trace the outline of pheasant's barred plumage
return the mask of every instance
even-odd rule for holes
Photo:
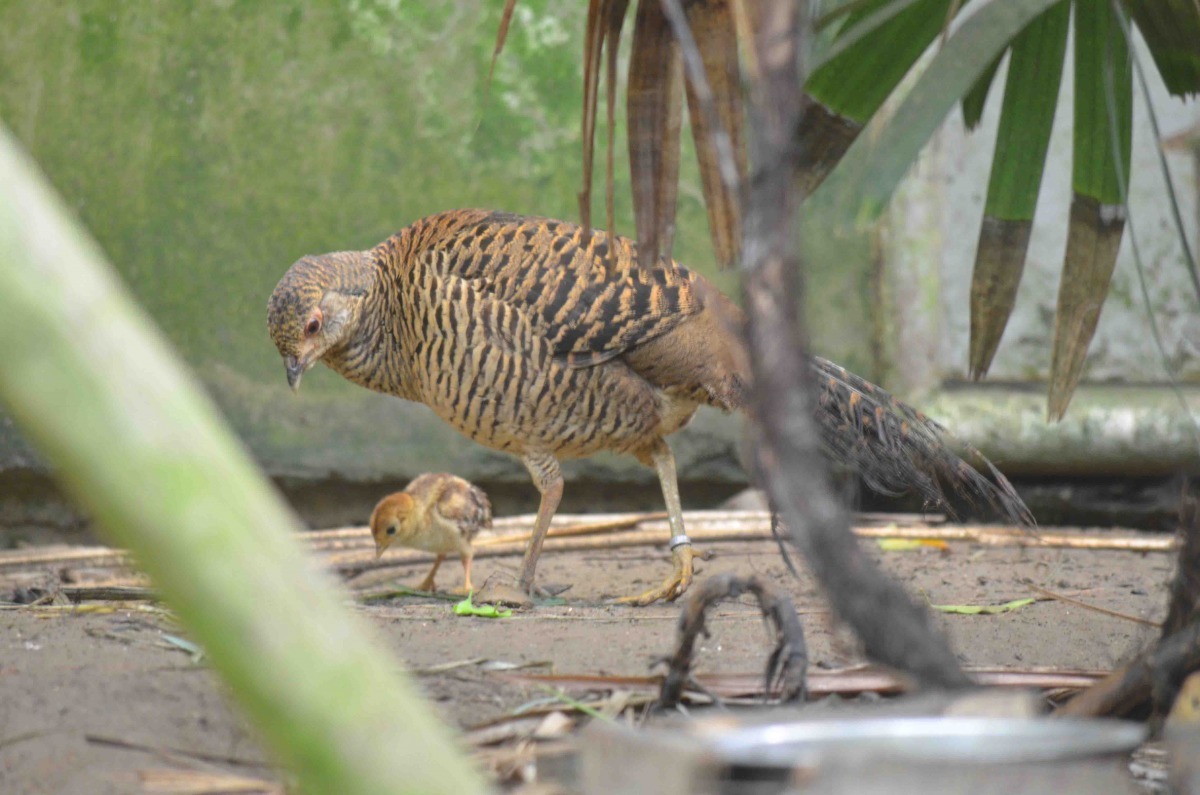
[[[487,446],[522,456],[544,496],[561,482],[556,461],[606,451],[629,453],[657,466],[667,491],[665,437],[684,426],[701,403],[732,411],[745,407],[748,361],[737,332],[742,320],[741,311],[702,277],[663,257],[648,268],[639,263],[635,242],[565,222],[480,210],[459,210],[423,218],[368,252],[344,252],[300,259],[283,278],[269,301],[269,325],[274,342],[289,363],[289,379],[318,358],[347,378],[366,387],[425,404],[465,435]],[[929,503],[947,507],[944,487],[990,504],[1012,521],[1032,521],[1010,484],[981,455],[963,444],[961,449],[988,472],[988,478],[951,451],[943,428],[877,387],[823,359],[813,359],[821,386],[817,416],[829,455],[858,469],[871,486],[887,493],[917,489]],[[305,329],[318,309],[325,324],[309,339]]]

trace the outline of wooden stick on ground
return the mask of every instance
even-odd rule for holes
[[[1167,551],[1174,545],[1169,537],[1139,538],[1130,534],[1111,538],[1059,533],[1042,535],[1038,538],[1019,532],[989,534],[983,542],[993,546],[1041,547],[1131,551]],[[648,522],[634,530],[590,536],[562,537],[551,531],[544,547],[549,551],[579,551],[662,545],[667,537],[667,523]],[[373,549],[364,546],[361,550],[348,550],[325,558],[329,565],[345,573],[431,561],[432,555],[411,550],[388,550],[381,559],[375,559]],[[772,538],[768,524],[727,519],[717,522],[693,521],[689,526],[689,535],[697,543],[743,540],[768,540]],[[979,541],[981,528],[854,528],[861,537],[911,538]],[[504,536],[478,550],[478,557],[522,554],[524,547],[522,536]]]
[[[907,525],[903,526],[860,526],[852,529],[859,538],[912,538],[967,542],[991,546],[1001,546],[1142,552],[1168,552],[1178,548],[1178,541],[1170,535],[1080,528],[1060,528],[1055,532],[1041,532],[1037,537],[1019,529],[984,525],[931,527]],[[587,515],[564,516],[565,522],[552,528],[547,539],[548,549],[561,551],[614,549],[661,544],[669,531],[661,513],[603,514],[595,521],[583,521]],[[376,561],[368,529],[363,526],[308,532],[303,537],[315,552],[323,554],[326,563],[345,574],[432,561],[433,556],[410,550],[390,550]],[[102,568],[129,568],[133,559],[123,550],[106,547],[54,547],[37,550],[0,551],[0,573],[72,565]],[[692,537],[699,542],[772,539],[767,512],[696,511],[684,514]],[[476,544],[481,557],[520,554],[528,537],[521,529],[532,526],[532,515],[500,519],[507,533],[486,537]]]
[[[1042,596],[1106,615],[1155,627],[1161,627],[1162,623],[1141,617],[1119,612],[1088,603],[1063,594],[1046,589],[1031,583],[1027,583],[1031,589]]]

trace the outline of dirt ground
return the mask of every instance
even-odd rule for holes
[[[174,640],[182,632],[162,610],[104,606],[88,610],[11,608],[0,611],[0,793],[142,793],[139,772],[154,769],[220,770],[251,776],[272,776],[252,730],[235,714],[213,674]],[[545,690],[512,681],[502,668],[528,664],[543,672],[645,676],[651,661],[672,649],[677,605],[634,608],[604,604],[606,598],[641,591],[663,578],[670,563],[660,549],[634,548],[597,552],[546,553],[538,572],[543,583],[573,583],[562,604],[542,607],[501,620],[455,617],[446,601],[411,596],[357,608],[370,618],[384,646],[413,671],[460,663],[418,675],[436,710],[451,724],[467,730],[547,695]],[[995,548],[953,541],[948,550],[882,551],[868,540],[873,555],[914,594],[934,604],[998,604],[1033,595],[1029,582],[1110,610],[1150,620],[1161,619],[1172,561],[1168,554],[1056,549]],[[938,615],[964,663],[972,666],[1110,668],[1155,636],[1153,626],[1048,599],[999,615]],[[862,662],[851,635],[833,621],[812,580],[787,574],[771,541],[708,543],[716,558],[701,564],[699,579],[724,571],[761,574],[790,592],[805,624],[813,667],[839,667]],[[757,608],[745,600],[722,605],[710,624],[713,636],[701,645],[699,671],[759,674],[769,646]],[[475,582],[514,573],[516,557],[478,559]],[[389,570],[387,576],[412,585],[425,573],[425,565]],[[461,582],[458,563],[445,565],[438,583],[447,588]]]

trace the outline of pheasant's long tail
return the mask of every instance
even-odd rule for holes
[[[815,414],[826,450],[834,460],[857,469],[870,487],[887,495],[917,491],[929,505],[954,513],[947,489],[974,506],[983,502],[1013,524],[1035,526],[1034,518],[1006,477],[974,447],[952,436],[944,427],[870,382],[823,358],[811,357],[818,380],[818,406]]]

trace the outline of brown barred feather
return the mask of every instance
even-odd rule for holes
[[[434,508],[441,518],[455,526],[465,541],[472,541],[480,530],[492,527],[492,511],[490,501],[484,491],[463,479],[447,473],[426,473],[417,477],[406,486],[404,492],[410,495],[416,504],[425,508]]]
[[[645,461],[663,438],[684,426],[701,403],[736,411],[746,404],[748,365],[740,337],[741,311],[702,277],[666,258],[642,266],[633,241],[595,229],[589,236],[576,224],[481,210],[458,210],[421,219],[368,252],[344,252],[300,259],[279,282],[269,306],[270,334],[284,357],[319,359],[350,380],[374,390],[424,403],[466,436],[492,448],[520,455],[549,481],[555,476],[544,462],[609,451],[631,453]],[[872,487],[888,493],[914,489],[933,505],[949,508],[944,489],[987,503],[1011,520],[1032,524],[1032,518],[1009,483],[977,450],[953,440],[941,426],[872,384],[821,358],[812,360],[821,385],[817,415],[827,451],[836,460],[856,467]],[[305,323],[318,306],[326,320],[319,335],[303,339]],[[970,464],[951,450],[956,444]]]

